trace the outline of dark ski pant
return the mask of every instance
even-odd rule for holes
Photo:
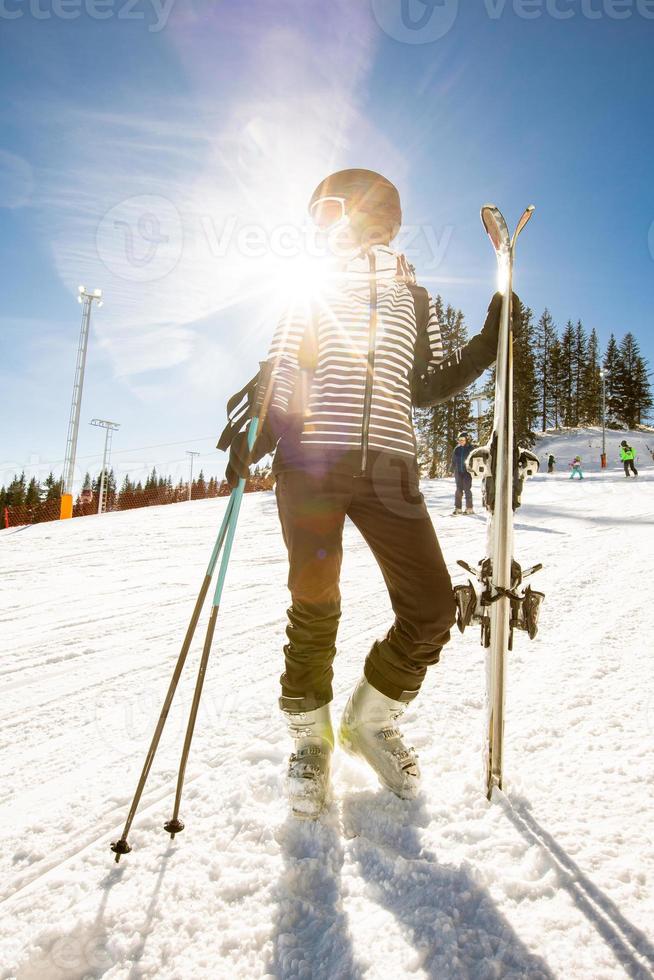
[[[466,471],[462,473],[457,471],[455,473],[456,488],[455,495],[455,507],[457,510],[462,509],[462,501],[465,492],[466,509],[472,509],[473,504],[471,488],[472,484],[472,475]]]
[[[288,583],[291,599],[280,704],[284,709],[311,710],[332,701],[333,664],[341,605],[339,584],[342,556],[342,538],[346,515],[354,523],[373,552],[387,587],[396,619],[384,638],[374,643],[363,666],[366,678],[375,688],[392,699],[409,701],[418,693],[428,666],[438,663],[441,649],[447,642],[456,616],[452,585],[431,520],[418,487],[397,475],[396,479],[385,481],[334,473],[321,477],[293,469],[277,475],[276,491],[279,514],[290,563]],[[364,602],[369,582],[359,582]]]
[[[630,470],[636,476],[639,474],[635,466],[634,459],[629,460],[624,460],[623,462],[625,474],[628,478]]]

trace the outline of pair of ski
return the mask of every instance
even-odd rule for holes
[[[540,564],[523,571],[513,556],[513,513],[519,505],[524,479],[536,473],[539,467],[538,458],[528,450],[517,447],[514,440],[513,417],[513,270],[517,239],[535,211],[533,205],[525,210],[511,238],[503,214],[493,205],[485,205],[481,211],[482,222],[496,253],[500,285],[503,294],[497,356],[493,426],[489,443],[472,451],[465,462],[472,477],[482,477],[484,504],[488,512],[487,533],[487,554],[474,569],[464,560],[457,563],[473,575],[474,579],[455,587],[458,626],[461,632],[474,621],[481,625],[481,641],[486,651],[486,712],[484,737],[485,785],[487,797],[491,799],[494,789],[502,790],[504,747],[504,714],[507,654],[512,648],[514,629],[525,630],[531,639],[536,635],[540,608],[544,595],[528,586],[522,590],[524,580],[541,568]]]

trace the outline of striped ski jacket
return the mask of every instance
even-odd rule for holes
[[[405,259],[385,246],[376,246],[350,262],[342,275],[323,292],[318,302],[293,304],[280,320],[268,355],[275,363],[269,421],[278,444],[273,471],[300,468],[322,473],[333,470],[355,474],[379,473],[380,463],[403,460],[417,478],[416,442],[412,421],[412,377],[417,331],[414,297],[407,285],[409,272]],[[495,360],[500,303],[494,297],[484,331],[465,346],[445,359],[434,302],[430,300],[427,328],[431,356],[428,369],[414,394],[414,404],[424,407],[447,399],[467,387]],[[307,336],[314,344],[310,368],[306,363]],[[306,393],[298,409],[298,389]]]

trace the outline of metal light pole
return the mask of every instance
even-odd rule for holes
[[[63,477],[63,490],[60,507],[60,519],[72,518],[73,502],[73,485],[80,414],[92,303],[96,300],[98,307],[102,306],[102,291],[98,289],[88,293],[82,285],[78,287],[78,302],[83,305],[82,321],[78,346],[76,366],[71,405]]]
[[[97,513],[102,515],[104,502],[104,493],[107,463],[110,452],[113,431],[117,430],[121,425],[110,421],[98,419],[93,419],[90,424],[96,426],[101,427],[105,429],[105,438],[103,459],[99,492],[98,508]]]
[[[481,441],[481,403],[487,400],[484,395],[473,391],[470,397],[471,401],[475,402],[477,410],[476,420],[477,424],[477,440],[480,445]]]
[[[606,451],[606,373],[603,368],[599,371],[602,384],[602,442],[601,465],[602,469],[606,468],[607,464]]]
[[[191,501],[192,497],[192,491],[193,469],[193,458],[200,455],[200,453],[196,451],[186,451],[186,453],[190,458],[190,470],[188,490],[188,501]]]

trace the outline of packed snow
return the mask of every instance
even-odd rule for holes
[[[527,485],[516,521],[516,557],[525,565],[544,562],[533,586],[546,592],[538,639],[517,638],[509,663],[506,728],[505,792],[488,804],[480,780],[485,667],[476,628],[454,638],[408,713],[405,733],[420,755],[425,788],[417,802],[403,802],[378,787],[370,770],[338,752],[335,758],[335,804],[318,823],[299,822],[287,816],[281,785],[289,744],[276,706],[287,603],[286,560],[272,492],[245,497],[187,773],[181,813],[187,828],[172,842],[162,827],[172,812],[177,767],[207,616],[205,612],[130,838],[133,851],[116,864],[108,845],[119,837],[225,506],[224,498],[46,524],[0,532],[2,661],[2,918],[0,924],[0,978],[71,980],[86,978],[428,978],[637,978],[654,976],[654,683],[652,675],[651,561],[654,553],[653,434],[607,432],[609,468],[600,472],[601,430],[546,434],[536,452],[558,458],[553,476],[543,471]],[[368,647],[390,624],[390,610],[380,573],[357,531],[346,527],[342,621],[336,670],[336,718],[358,676]],[[464,581],[457,558],[475,563],[484,553],[485,521],[479,516],[452,518],[453,480],[438,480],[423,487],[453,578]],[[617,450],[625,436],[638,451],[639,478],[625,479]],[[580,454],[586,479],[569,481],[568,462]]]

